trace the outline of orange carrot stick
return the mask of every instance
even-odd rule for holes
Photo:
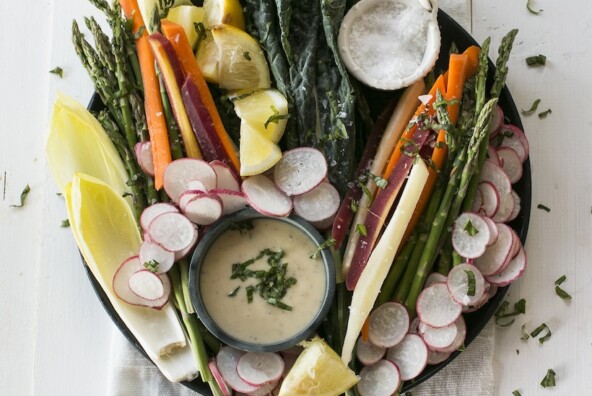
[[[166,121],[163,115],[163,106],[161,100],[159,83],[154,64],[154,58],[148,41],[146,31],[136,41],[136,48],[142,76],[144,92],[146,118],[151,142],[155,176],[155,189],[160,190],[163,185],[163,178],[164,170],[168,164],[172,161],[168,136]],[[137,2],[137,0],[119,0],[121,6],[125,16],[133,21],[133,33],[136,34],[144,24]]]
[[[171,21],[163,20],[161,23],[161,28],[164,34],[169,40],[173,46],[181,64],[182,69],[186,76],[190,77],[198,89],[201,99],[212,119],[214,128],[231,162],[234,171],[239,175],[240,165],[236,147],[226,131],[222,122],[210,91],[193,54],[192,50],[184,30],[182,26]]]

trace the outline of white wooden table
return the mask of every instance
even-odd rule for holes
[[[85,103],[93,92],[90,82],[74,54],[70,40],[71,20],[95,13],[91,5],[85,0],[26,0],[17,2],[0,1],[0,82],[0,105],[2,140],[0,147],[0,269],[0,395],[105,395],[108,370],[110,339],[114,327],[92,291],[69,230],[60,228],[60,222],[66,217],[65,206],[50,178],[44,159],[43,144],[52,103],[57,91],[63,91]],[[592,392],[592,169],[589,162],[592,144],[590,98],[592,79],[588,71],[592,62],[592,10],[584,0],[560,1],[536,0],[533,7],[545,9],[538,17],[526,10],[526,0],[472,0],[472,33],[479,42],[491,35],[495,49],[503,33],[516,26],[520,31],[510,64],[508,83],[518,107],[528,108],[535,99],[541,98],[540,110],[553,109],[545,120],[534,116],[522,118],[530,140],[533,187],[533,207],[527,246],[529,268],[525,277],[512,286],[508,297],[512,302],[523,296],[527,300],[527,313],[508,329],[497,329],[495,358],[497,394],[508,395],[517,388],[525,395],[545,394],[586,395]],[[553,331],[553,337],[543,346],[532,340],[526,343],[520,340],[520,327],[524,322],[531,329],[545,321]],[[554,294],[554,280],[565,274],[568,278],[563,287],[575,297],[567,304]],[[541,53],[549,60],[544,68],[532,69],[525,66],[524,57]],[[549,367],[557,373],[557,388],[544,389],[538,385]],[[10,208],[28,183],[31,188],[26,207],[21,209]],[[63,80],[47,72],[59,65],[65,70]],[[535,208],[540,202],[552,209],[550,213]]]

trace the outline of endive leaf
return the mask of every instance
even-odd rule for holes
[[[177,381],[194,378],[197,373],[197,368],[184,333],[174,309],[170,302],[160,310],[130,305],[117,297],[112,287],[112,279],[118,267],[124,260],[138,253],[141,242],[141,238],[132,211],[124,199],[104,182],[90,176],[78,173],[73,176],[72,183],[66,186],[64,195],[67,203],[70,224],[80,250],[88,266],[108,297],[113,307],[150,357],[170,380]]]
[[[128,177],[124,164],[119,156],[115,147],[100,124],[86,108],[73,99],[63,94],[59,94],[54,104],[49,134],[47,139],[46,148],[49,168],[56,183],[63,193],[64,188],[72,179],[75,173],[80,172],[98,178],[113,188],[119,196],[131,191],[126,184]]]

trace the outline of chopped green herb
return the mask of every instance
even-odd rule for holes
[[[525,116],[533,114],[537,109],[541,101],[541,99],[536,99],[531,106],[529,110],[520,109],[523,116],[524,114]]]
[[[527,65],[533,67],[544,66],[546,63],[546,56],[539,54],[539,55],[527,57],[525,61],[526,61]]]
[[[353,213],[357,213],[358,209],[358,201],[353,199],[352,199],[350,203],[350,208]]]
[[[62,68],[58,66],[51,70],[49,72],[53,74],[57,75],[61,78],[63,78],[63,70]]]
[[[146,30],[146,27],[143,25],[142,27],[141,25],[137,32],[133,35],[134,39],[140,39]],[[128,20],[128,22],[132,22],[132,26],[133,25],[133,21],[132,20]],[[132,29],[131,25],[129,29],[131,32],[131,27]]]
[[[143,266],[148,270],[155,273],[158,272],[159,266],[159,262],[155,260],[151,260],[144,263]]]
[[[193,26],[198,35],[196,44],[195,49],[196,56],[199,49],[201,42],[207,38],[207,35],[205,27],[203,23],[202,22],[196,23],[194,22]]]
[[[562,284],[567,279],[565,275],[562,275],[561,277],[557,279],[554,283],[557,287],[558,286]]]
[[[439,149],[447,148],[446,147],[446,143],[444,141],[440,141],[435,143],[434,148]]]
[[[546,374],[544,378],[542,380],[540,384],[545,388],[548,387],[553,387],[556,385],[555,378],[555,374],[556,374],[553,369],[548,369]]]
[[[512,312],[508,312],[508,308],[510,304],[508,301],[503,301],[498,309],[495,314],[495,324],[501,327],[505,327],[509,326],[514,323],[515,320],[514,317],[520,314],[524,314],[526,311],[526,303],[525,299],[521,299],[514,304],[514,309]]]
[[[248,221],[243,221],[239,223],[231,223],[228,228],[231,230],[238,231],[241,235],[246,234],[255,228],[252,222]]]
[[[317,246],[317,247],[313,253],[309,256],[312,259],[316,259],[319,253],[323,250],[334,246],[336,242],[336,238],[330,237]]]
[[[464,270],[467,275],[468,288],[467,293],[468,296],[475,296],[476,283],[475,279],[475,275],[473,271],[471,270]]]
[[[572,296],[569,294],[559,286],[555,286],[555,290],[557,295],[561,298],[565,300],[572,300]]]
[[[521,330],[522,335],[521,338],[523,340],[527,340],[531,337],[530,336],[526,330],[526,324],[523,324]]]
[[[244,51],[246,52],[243,52],[243,56],[246,60],[250,61],[252,60],[248,51]]]
[[[253,296],[255,291],[255,287],[251,285],[249,287],[248,285],[246,289],[247,299],[248,303],[252,303],[253,299]]]
[[[20,198],[20,204],[16,205],[17,204],[10,205],[10,207],[21,208],[25,205],[27,197],[31,189],[28,183],[21,193]]]
[[[124,192],[122,195],[122,198],[125,198],[129,196],[133,196],[134,195],[128,192]]]
[[[267,301],[268,304],[278,307],[278,308],[290,311],[292,310],[292,307],[280,301],[279,301],[275,298],[268,298]]]
[[[551,210],[550,208],[542,204],[538,204],[537,207],[539,209],[543,210],[547,212],[550,212]]]
[[[58,192],[57,194],[56,192],[56,196],[60,197],[64,195],[63,194]]]
[[[532,0],[527,0],[527,4],[526,6],[528,11],[533,14],[537,15],[544,10],[541,9],[537,10],[536,10],[532,8]]]
[[[538,340],[542,344],[546,341],[551,337],[552,333],[548,326],[545,324],[547,323],[543,323],[530,333],[530,335],[534,338],[536,338],[543,330],[547,330],[547,333]]]
[[[237,294],[240,288],[240,286],[237,286],[234,290],[228,293],[228,296],[231,297],[235,297]]]
[[[474,226],[470,220],[469,220],[465,226],[464,228],[464,232],[465,230],[469,236],[474,236],[478,234],[479,232],[479,230]]]
[[[540,113],[538,113],[538,117],[541,119],[543,119],[547,117],[547,115],[551,114],[552,112],[552,110],[551,109],[547,109],[547,110]]]
[[[521,394],[518,390],[514,390],[512,393],[513,396],[521,396]]]
[[[519,355],[520,353],[520,352],[517,348],[516,350],[516,354]]]
[[[366,184],[361,181],[359,181],[358,184],[362,190],[363,192],[369,199],[371,202],[373,199],[373,195],[371,191],[367,188]]]
[[[66,228],[71,226],[70,225],[69,219],[64,219],[66,220],[62,220],[61,223],[60,227]]]
[[[368,173],[368,175],[375,183],[378,188],[384,189],[388,185],[388,181],[385,179],[379,176],[375,175],[371,173]]]
[[[280,115],[279,110],[273,105],[270,106],[270,107],[273,113],[267,120],[264,124],[264,128],[267,129],[268,125],[271,123],[278,124],[279,120],[286,119],[288,118],[288,114]]]
[[[364,238],[365,237],[367,236],[367,232],[366,227],[364,224],[357,224],[356,227],[356,231],[361,234]]]

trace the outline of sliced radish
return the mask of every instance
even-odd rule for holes
[[[474,264],[485,277],[490,276],[500,271],[506,262],[507,259],[511,252],[513,244],[513,232],[507,225],[500,223],[497,225],[498,233],[498,237],[495,243],[487,248],[484,254],[475,260]]]
[[[301,147],[284,152],[282,157],[278,163],[274,166],[274,179],[279,189],[289,196],[300,195],[310,191],[322,182],[326,177],[328,168],[326,160],[324,156],[319,150],[308,147]]]
[[[432,272],[427,278],[425,284],[424,283],[424,288],[426,288],[434,284],[434,283],[438,283],[447,282],[447,276],[437,272]]]
[[[496,136],[500,131],[503,125],[504,119],[504,115],[503,111],[499,105],[497,105],[494,110],[490,125],[490,139]]]
[[[187,185],[187,190],[196,190],[202,192],[207,192],[210,190],[209,189],[202,181],[198,180],[192,180],[188,182],[187,181],[186,187]]]
[[[170,282],[167,275],[159,275],[164,288],[163,296],[155,300],[149,300],[141,297],[135,293],[130,289],[129,280],[132,275],[137,272],[145,269],[141,264],[138,256],[132,256],[124,261],[116,271],[113,278],[112,283],[113,290],[120,299],[132,305],[143,306],[158,309],[162,308],[168,301],[171,289]]]
[[[494,184],[490,182],[484,181],[486,182],[480,182],[478,186],[478,190],[481,194],[481,205],[478,210],[479,213],[485,215],[483,216],[491,217],[495,215],[499,209],[500,203],[500,196],[498,191]]]
[[[418,376],[423,370],[427,364],[428,350],[427,346],[420,336],[413,334],[407,334],[399,344],[394,347],[388,349],[386,357],[387,359],[396,364],[399,369],[401,380],[405,381],[410,380]]]
[[[417,314],[421,321],[433,327],[444,327],[454,322],[461,314],[462,310],[462,306],[453,300],[445,283],[436,283],[422,291],[419,296],[417,302]]]
[[[240,378],[247,383],[253,386],[259,386],[279,380],[284,370],[284,362],[281,356],[277,353],[265,352],[248,352],[243,355],[240,358],[237,365],[237,372]]]
[[[154,262],[158,263],[158,274],[166,273],[173,265],[175,261],[175,253],[165,249],[159,245],[149,241],[144,241],[140,247],[139,252],[139,259],[141,264],[149,262]]]
[[[462,305],[474,305],[481,300],[486,291],[485,288],[485,280],[482,274],[475,266],[467,264],[460,264],[451,269],[448,275],[447,285],[452,298],[458,303]],[[469,278],[470,275],[466,271],[470,271],[474,280],[474,289],[469,296]]]
[[[497,190],[500,196],[510,193],[511,189],[511,184],[506,174],[501,167],[495,164],[490,161],[486,161],[483,166],[480,176],[480,181],[484,182],[488,182],[492,183]]]
[[[220,372],[217,366],[215,359],[212,359],[208,364],[208,366],[213,376],[221,391],[224,396],[232,396],[232,391],[227,384]]]
[[[247,394],[249,396],[267,396],[271,394],[276,388],[279,383],[280,380],[275,380],[277,381],[270,382],[263,385],[256,390]]]
[[[464,319],[461,314],[455,323],[457,328],[457,335],[453,343],[449,346],[444,348],[440,348],[436,349],[437,352],[446,353],[451,353],[461,348],[465,340],[466,334],[466,324]]]
[[[529,152],[529,146],[528,141],[523,131],[517,127],[513,125],[503,125],[500,131],[501,134],[503,134],[503,139],[499,145],[499,147],[508,147],[514,149],[517,154],[522,162],[524,162],[528,156]]]
[[[241,379],[237,371],[238,361],[246,353],[228,346],[223,346],[216,355],[216,363],[220,373],[227,384],[235,391],[243,393],[250,393],[256,391],[259,387],[250,385]]]
[[[483,255],[490,238],[490,233],[488,225],[482,217],[476,214],[467,212],[460,215],[455,221],[452,233],[452,244],[454,249],[460,256],[473,259]]]
[[[259,212],[266,215],[281,217],[288,216],[292,210],[292,199],[279,189],[273,181],[264,175],[257,175],[245,179],[242,184],[242,190],[247,200],[252,207]]]
[[[163,283],[160,277],[156,274],[146,269],[144,269],[136,272],[131,275],[128,280],[128,284],[133,293],[142,298],[153,301],[163,297],[165,291]]]
[[[386,348],[381,347],[375,345],[369,341],[364,341],[361,336],[358,340],[356,347],[356,356],[360,362],[364,365],[371,365],[377,362],[382,359],[386,352]]]
[[[178,205],[182,212],[184,212],[186,207],[187,203],[195,198],[200,195],[206,192],[205,190],[193,189],[184,192],[180,195]]]
[[[514,198],[510,191],[504,195],[500,195],[500,206],[497,212],[492,218],[496,223],[502,223],[506,222],[510,219],[511,215],[514,210],[515,203],[514,202]]]
[[[248,203],[243,193],[239,191],[234,191],[226,189],[217,189],[211,190],[210,192],[217,195],[222,201],[222,216],[234,213],[247,207]]]
[[[388,302],[381,305],[377,309],[373,310],[368,319],[369,326],[368,331],[368,339],[375,345],[386,348],[394,346],[400,342],[409,330],[409,325],[410,319],[406,308],[401,304],[394,302]]]
[[[487,223],[490,233],[490,238],[486,246],[490,246],[494,244],[497,240],[499,233],[498,234],[498,229],[496,224],[491,218],[483,216],[483,220]]]
[[[526,265],[527,263],[525,250],[521,247],[517,255],[513,258],[505,269],[500,273],[486,278],[493,286],[502,287],[508,285],[522,276],[526,269]]]
[[[185,191],[189,189],[189,183],[194,180],[201,181],[207,190],[215,188],[217,181],[217,177],[213,168],[205,161],[197,159],[182,158],[169,163],[165,169],[163,177],[164,188],[168,195],[174,202],[178,202],[180,195]]]
[[[150,223],[148,231],[153,242],[168,250],[173,252],[180,251],[188,247],[194,239],[194,235],[197,231],[191,222],[183,215],[179,213],[165,213],[158,216]]]
[[[381,360],[372,365],[364,367],[360,372],[360,380],[357,384],[357,389],[360,395],[361,396],[381,396],[394,394],[400,386],[401,378],[399,370],[395,364],[388,360]]]
[[[340,206],[340,196],[337,190],[329,182],[323,182],[310,191],[301,195],[293,197],[294,210],[296,214],[312,224],[315,227],[320,230],[326,229],[332,225],[335,216]]]
[[[523,173],[523,169],[522,162],[515,150],[509,147],[500,147],[497,151],[499,156],[502,168],[507,175],[511,183],[513,184],[517,182],[521,179]]]
[[[487,156],[487,160],[492,162],[499,166],[501,166],[501,164],[500,159],[498,155],[497,150],[494,146],[490,144],[488,147]]]
[[[430,350],[428,355],[427,362],[428,365],[435,365],[443,362],[449,358],[451,354],[452,353],[443,352],[439,352]]]
[[[184,213],[187,218],[194,223],[200,225],[208,225],[212,224],[222,216],[223,208],[223,204],[222,200],[218,195],[211,193],[201,193],[186,203]]]
[[[225,189],[235,191],[240,191],[240,183],[238,178],[234,172],[227,164],[222,161],[216,160],[210,162],[210,164],[214,170],[216,174],[217,178],[216,189]]]
[[[424,323],[420,322],[418,329],[419,333],[430,350],[435,350],[439,348],[444,348],[448,347],[453,343],[456,338],[458,329],[455,323],[443,327],[437,328],[432,327]]]
[[[178,251],[174,252],[175,257],[175,261],[178,261],[185,257],[192,251],[196,244],[199,238],[199,232],[196,227],[196,233],[195,231],[194,236],[191,242],[185,249]]]
[[[153,161],[152,150],[150,141],[145,141],[143,142],[139,142],[134,146],[134,150],[136,155],[137,162],[141,169],[148,175],[154,177],[154,166]]]
[[[483,200],[483,196],[481,191],[477,188],[473,204],[472,212],[482,213]]]
[[[517,218],[520,212],[521,208],[521,199],[519,195],[513,190],[511,192],[513,199],[513,203],[514,205],[511,213],[509,217],[506,221],[511,221]]]
[[[484,305],[487,303],[490,298],[489,289],[492,287],[490,283],[486,280],[484,280],[485,288],[484,286],[485,291],[482,296],[480,300],[479,300],[473,304],[463,306],[463,314],[473,312],[479,309]]]
[[[144,209],[140,217],[140,224],[143,230],[147,231],[150,224],[158,215],[165,213],[178,213],[179,211],[175,206],[167,203],[156,203]]]

